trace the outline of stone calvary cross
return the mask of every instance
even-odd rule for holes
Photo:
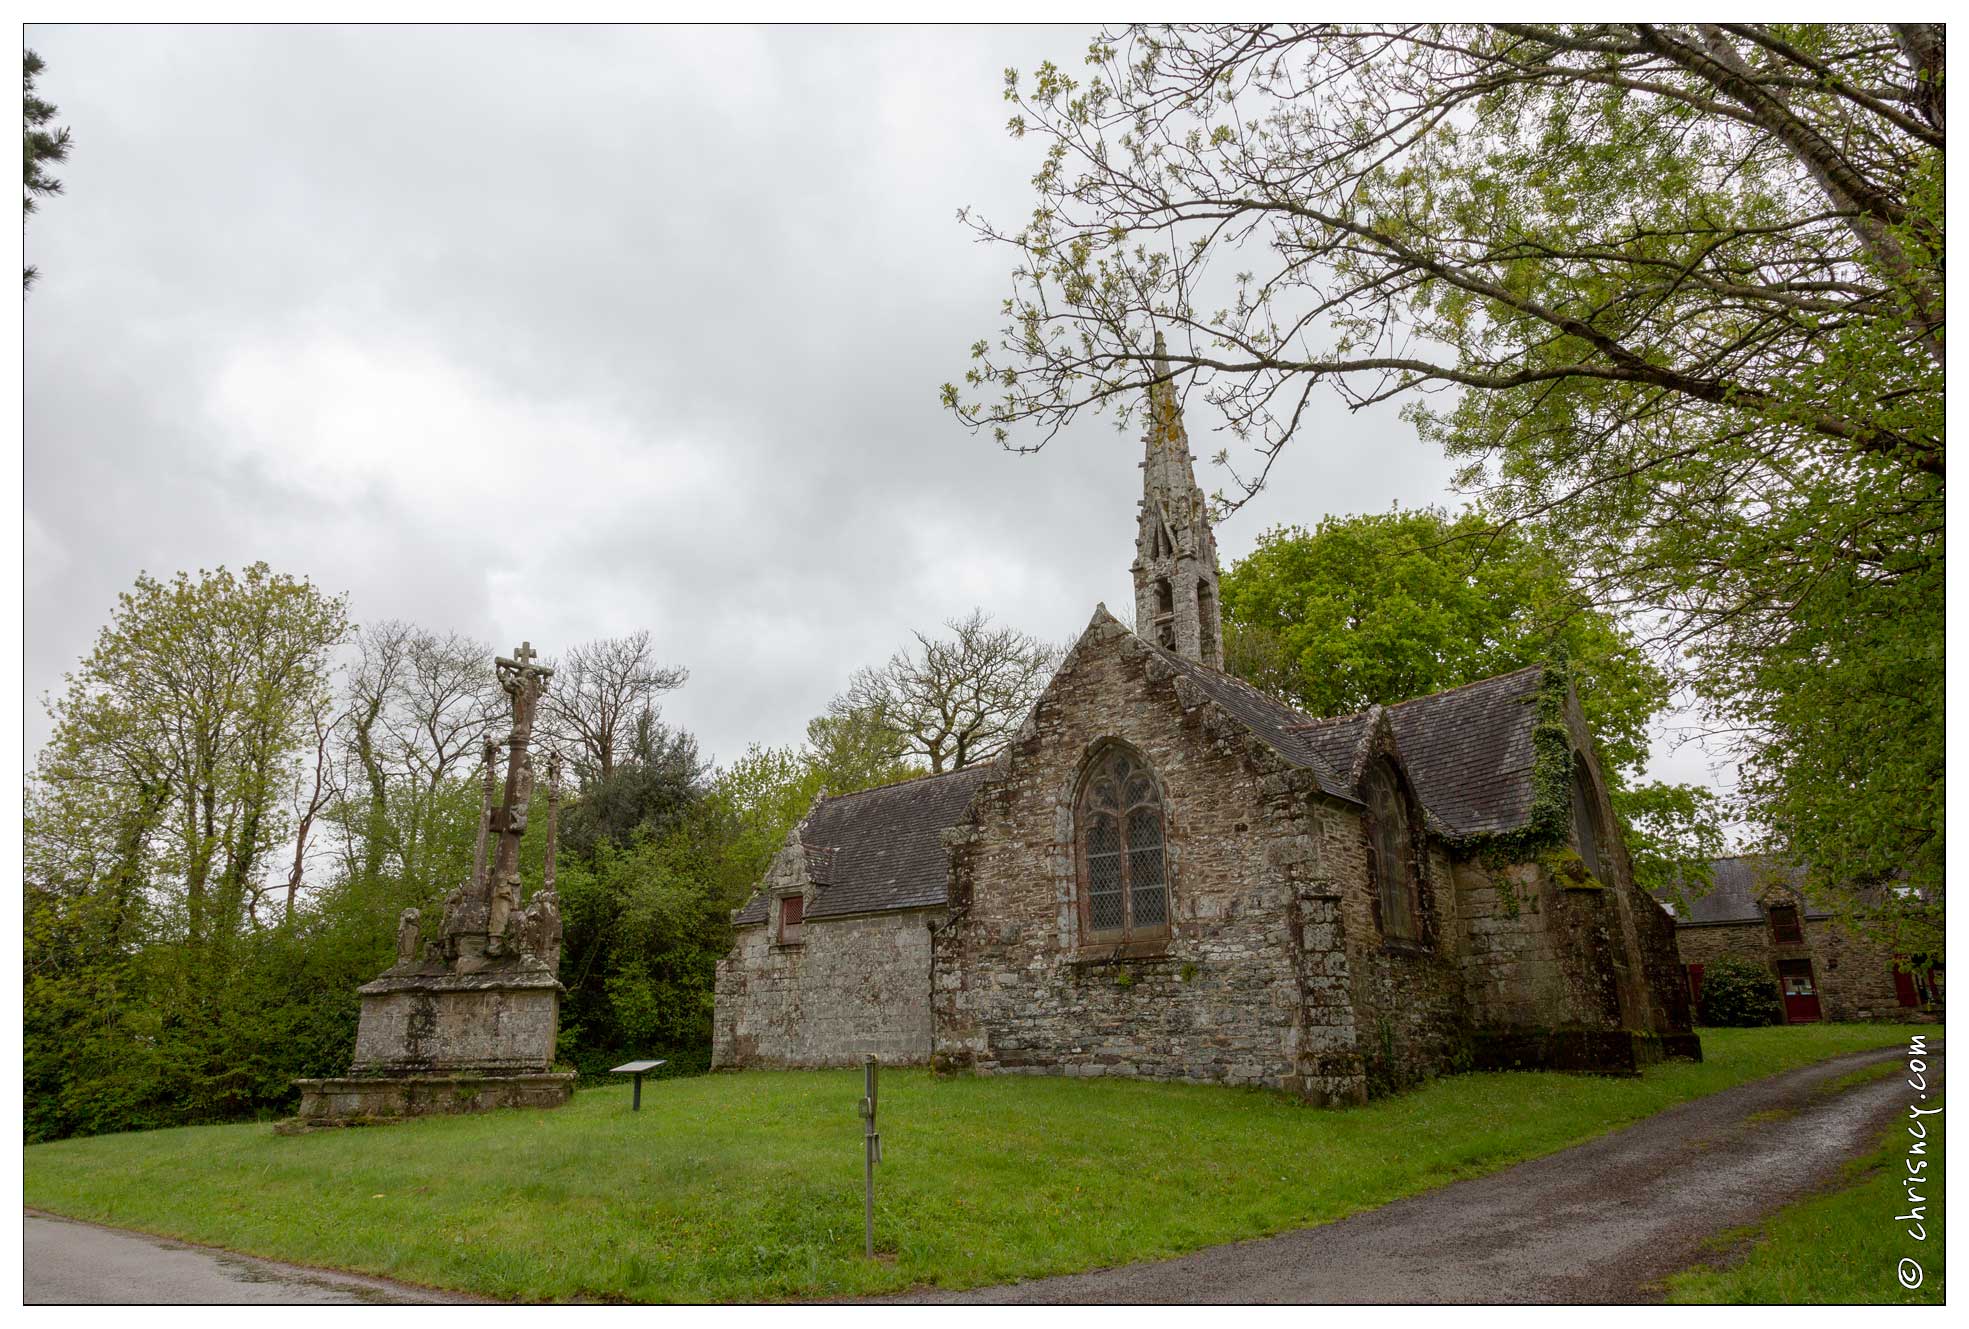
[[[525,640],[509,657],[495,657],[495,676],[511,702],[512,724],[503,741],[489,735],[483,743],[483,798],[471,876],[446,896],[440,932],[419,950],[420,913],[407,908],[399,919],[397,964],[358,990],[362,1004],[352,1071],[343,1080],[300,1080],[303,1097],[295,1128],[512,1106],[557,1107],[567,1101],[575,1075],[553,1072],[561,984],[558,979],[562,931],[555,880],[560,769],[558,753],[547,754],[546,833],[542,887],[521,907],[520,849],[535,788],[530,741],[540,701],[554,672]],[[502,792],[497,763],[502,747],[507,757]]]
[[[509,657],[497,657],[494,663],[499,683],[512,702],[512,726],[503,744],[488,735],[482,753],[484,792],[471,878],[447,898],[440,936],[432,941],[432,953],[462,973],[478,972],[491,960],[528,954],[524,942],[535,921],[520,911],[519,855],[535,785],[530,746],[539,701],[554,670],[532,663],[538,655],[526,641]],[[541,907],[554,909],[555,962],[558,958],[558,903],[552,888],[559,782],[559,754],[549,753],[547,879],[538,898]],[[502,795],[498,773],[498,753],[503,746],[508,754]]]

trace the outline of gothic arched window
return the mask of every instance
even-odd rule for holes
[[[1571,797],[1573,826],[1578,852],[1588,871],[1594,878],[1604,881],[1596,798],[1583,759],[1575,753],[1571,778]]]
[[[1132,753],[1117,747],[1104,752],[1085,777],[1076,815],[1081,887],[1080,911],[1084,941],[1119,942],[1167,936],[1170,912],[1166,870],[1164,813],[1160,793],[1152,773]]]
[[[1368,816],[1368,828],[1382,933],[1386,936],[1420,940],[1413,839],[1408,802],[1395,771],[1384,761],[1371,766],[1364,782]]]

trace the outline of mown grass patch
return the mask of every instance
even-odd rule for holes
[[[1668,1300],[1675,1303],[1730,1304],[1944,1304],[1942,1113],[1926,1118],[1926,1173],[1933,1181],[1916,1188],[1924,1198],[1923,1241],[1910,1237],[1908,1222],[1895,1220],[1912,1212],[1904,1184],[1910,1143],[1904,1119],[1887,1130],[1878,1152],[1849,1166],[1846,1179],[1833,1191],[1794,1203],[1761,1224],[1734,1231],[1718,1244],[1717,1259],[1666,1279]],[[1917,1264],[1921,1282],[1913,1289],[1902,1286],[1902,1260]]]
[[[881,1293],[927,1283],[957,1288],[1096,1268],[1319,1223],[1572,1145],[1685,1100],[1843,1053],[1899,1043],[1903,1031],[1876,1026],[1703,1030],[1704,1063],[1668,1063],[1630,1080],[1527,1072],[1454,1076],[1356,1110],[1320,1111],[1271,1092],[1125,1081],[883,1074],[884,1163],[878,1174],[877,1263],[861,1258],[860,1072],[745,1072],[645,1083],[642,1112],[630,1113],[628,1085],[582,1091],[561,1111],[516,1111],[283,1138],[263,1124],[161,1130],[35,1145],[24,1150],[28,1206],[253,1253],[511,1299],[760,1300]]]

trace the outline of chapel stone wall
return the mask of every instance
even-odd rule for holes
[[[1464,966],[1473,1026],[1534,1027],[1562,1024],[1580,1003],[1572,990],[1575,977],[1556,946],[1550,920],[1558,894],[1556,884],[1533,863],[1493,869],[1471,860],[1457,862],[1452,875],[1465,930]]]
[[[1464,930],[1448,857],[1433,843],[1422,856],[1419,888],[1426,935],[1416,941],[1384,937],[1376,918],[1378,887],[1372,872],[1366,831],[1358,812],[1336,804],[1324,813],[1335,880],[1343,884],[1351,989],[1369,1092],[1377,1095],[1396,1091],[1431,1077],[1460,1069],[1467,1059],[1468,1013],[1459,958]]]
[[[1685,1033],[1691,1028],[1685,992],[1674,956],[1672,922],[1654,899],[1636,887],[1615,817],[1595,760],[1586,762],[1599,829],[1599,876],[1589,875],[1582,860],[1564,853],[1543,853],[1538,860],[1496,866],[1473,858],[1458,862],[1454,875],[1467,935],[1464,962],[1472,1021],[1477,1030],[1493,1034],[1557,1031],[1619,1031],[1655,1037]],[[1575,698],[1567,696],[1562,717],[1575,752],[1593,754],[1592,736]]]
[[[928,1063],[932,1044],[930,992],[931,928],[946,916],[941,908],[835,918],[807,918],[798,945],[778,945],[771,921],[739,928],[732,952],[717,965],[712,1066],[716,1068],[853,1066],[872,1053],[889,1065]]]
[[[952,925],[937,941],[938,1060],[987,1072],[1104,1075],[1270,1086],[1294,1090],[1318,1101],[1356,1101],[1363,1087],[1348,992],[1346,924],[1304,771],[1293,770],[1202,697],[1194,685],[1111,622],[1082,638],[995,775],[982,786],[969,823],[952,831]],[[1164,942],[1122,948],[1081,944],[1073,806],[1086,761],[1111,739],[1125,743],[1153,769],[1165,799],[1172,935]]]

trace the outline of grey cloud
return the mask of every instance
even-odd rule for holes
[[[1139,445],[1096,420],[1023,459],[966,434],[937,406],[937,385],[962,373],[969,342],[994,330],[1009,259],[974,244],[953,216],[965,204],[1006,219],[1024,212],[1037,149],[1005,136],[1002,68],[1076,59],[1084,37],[1070,28],[45,27],[27,37],[49,64],[41,85],[77,138],[64,193],[35,216],[27,251],[44,275],[27,305],[27,685],[30,699],[58,683],[136,573],[265,560],[349,595],[358,620],[399,617],[555,652],[581,639],[646,626],[692,677],[667,710],[723,759],[755,741],[788,743],[854,669],[973,603],[1054,640],[1078,631],[1097,600],[1126,605]],[[1219,532],[1226,557],[1244,553],[1267,526],[1445,498],[1450,466],[1387,410],[1350,417],[1333,402],[1276,471],[1273,488]],[[603,458],[548,494],[485,482],[528,455]],[[27,739],[38,745],[47,723],[30,703]],[[515,543],[494,537],[506,517],[522,525]],[[1214,423],[1196,403],[1193,436]]]

